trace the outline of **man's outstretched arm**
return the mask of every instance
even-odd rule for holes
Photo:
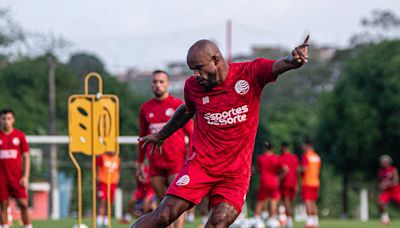
[[[295,48],[290,54],[285,57],[278,59],[273,65],[272,72],[275,76],[276,77],[281,74],[287,71],[292,69],[296,69],[308,62],[308,57],[307,48],[309,45],[308,41],[309,39],[309,35],[307,35],[307,36],[302,44]]]
[[[160,131],[160,132],[148,135],[144,137],[142,137],[138,140],[143,142],[143,146],[144,148],[147,144],[152,143],[153,145],[152,154],[157,146],[161,146],[164,140],[170,136],[176,131],[181,128],[184,127],[187,122],[194,116],[194,112],[189,110],[186,106],[185,104],[182,104],[176,111],[172,117],[167,123]]]

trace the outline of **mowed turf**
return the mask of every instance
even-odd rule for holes
[[[378,227],[387,228],[400,228],[400,220],[393,221],[388,225],[383,225],[377,220],[370,221],[365,223],[357,221],[332,220],[331,220],[321,220],[320,225],[321,228],[380,228]],[[32,225],[36,228],[72,228],[76,221],[74,220],[58,220],[56,221],[34,221]],[[131,226],[129,225],[121,225],[116,221],[112,221],[112,228],[126,228]],[[196,224],[186,224],[184,228],[198,228],[201,220],[196,220]],[[85,218],[84,223],[90,228],[91,220]],[[304,223],[295,223],[295,227],[301,228],[304,227]],[[17,225],[16,228],[21,228],[24,226]],[[101,227],[96,227],[99,228]]]

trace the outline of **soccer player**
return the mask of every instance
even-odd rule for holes
[[[256,219],[260,219],[261,214],[263,207],[267,203],[269,203],[269,215],[268,224],[275,227],[280,225],[279,221],[276,216],[277,212],[277,207],[280,199],[279,180],[286,175],[288,171],[288,167],[286,165],[282,165],[279,156],[274,153],[273,148],[271,144],[265,141],[265,152],[257,157],[257,165],[260,176],[260,181],[259,188],[257,194],[257,199],[254,216]]]
[[[3,228],[8,228],[8,219],[7,210],[9,203],[9,197],[14,197],[21,211],[21,215],[24,226],[24,228],[32,228],[30,215],[28,209],[28,196],[27,189],[29,181],[30,169],[29,147],[24,133],[14,127],[15,117],[13,110],[9,109],[3,109],[0,113],[0,122],[1,126],[0,135],[0,212],[1,210],[0,223]]]
[[[179,107],[169,122],[157,133],[151,134],[139,140],[145,145],[153,143],[153,148],[159,147],[163,141],[183,126],[194,117],[195,123],[193,134],[193,155],[181,170],[177,177],[170,186],[164,199],[154,212],[141,217],[132,227],[164,227],[170,224],[185,211],[199,203],[204,196],[209,195],[210,214],[206,227],[227,227],[234,222],[241,211],[249,185],[251,162],[259,116],[260,96],[265,85],[276,80],[279,75],[289,70],[301,67],[307,60],[308,36],[303,43],[297,47],[287,56],[276,61],[262,58],[250,62],[234,63],[228,64],[215,44],[208,40],[200,40],[191,46],[187,55],[187,64],[195,73],[187,79],[184,88],[185,104]]]
[[[386,206],[390,201],[394,201],[395,203],[400,204],[400,193],[399,176],[398,171],[392,164],[392,158],[388,155],[380,155],[380,167],[378,175],[379,179],[379,185],[381,192],[379,196],[378,203],[381,213],[381,222],[384,224],[389,224],[390,220],[389,216],[386,210]]]
[[[151,185],[151,181],[149,171],[149,167],[145,165],[145,169],[146,179],[145,181],[140,180],[137,176],[136,179],[136,189],[132,194],[130,201],[128,202],[127,213],[124,217],[125,218],[119,222],[122,224],[127,224],[131,219],[133,215],[138,217],[149,212],[150,210],[154,210],[156,208],[155,193]],[[135,210],[136,204],[141,201],[142,209],[143,210]]]
[[[295,199],[297,188],[297,177],[299,169],[299,158],[288,149],[289,145],[287,142],[282,142],[280,150],[281,152],[280,158],[282,163],[288,167],[288,172],[281,181],[280,188],[282,199],[285,209],[287,220],[286,227],[293,227],[293,200]]]
[[[319,177],[320,173],[321,161],[319,156],[314,150],[311,141],[306,140],[303,145],[303,149],[304,151],[302,157],[302,184],[301,195],[306,207],[307,218],[306,221],[306,228],[312,228],[319,227],[318,210],[316,203],[318,198],[318,194],[320,183]]]
[[[150,174],[152,186],[156,193],[158,199],[161,201],[164,197],[168,187],[185,163],[187,156],[187,152],[185,140],[185,135],[188,136],[190,146],[193,129],[193,124],[190,120],[183,128],[177,131],[166,140],[162,147],[153,152],[151,146],[143,146],[143,142],[139,142],[138,176],[144,180],[144,160],[147,153],[150,166]],[[174,114],[177,109],[183,104],[183,101],[173,96],[168,92],[169,82],[169,75],[164,71],[158,70],[153,72],[152,77],[152,91],[155,97],[142,104],[140,108],[140,129],[139,136],[142,137],[149,134],[158,133]],[[176,227],[183,227],[185,216],[182,216],[175,224]]]
[[[98,186],[97,189],[98,191],[99,207],[97,219],[97,226],[108,226],[109,220],[106,210],[107,202],[107,191],[108,175],[110,175],[110,203],[112,204],[114,200],[115,191],[119,182],[120,176],[119,171],[120,173],[120,158],[113,152],[106,152],[106,153],[98,156],[96,161]]]

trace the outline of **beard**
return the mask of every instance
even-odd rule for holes
[[[217,85],[216,80],[216,74],[208,74],[208,79],[206,84],[202,84],[206,91],[208,92],[212,90],[212,88],[213,88]]]

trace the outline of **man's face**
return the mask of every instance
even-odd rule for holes
[[[190,69],[194,71],[193,76],[200,85],[204,86],[207,91],[211,90],[217,83],[216,81],[217,79],[217,65],[218,61],[217,61],[211,57],[201,56],[200,55],[189,59],[188,61],[188,65]]]
[[[381,163],[381,167],[386,168],[390,165],[390,162],[386,159],[382,159],[380,163]]]
[[[169,83],[168,76],[164,73],[158,73],[154,75],[153,76],[152,87],[152,91],[156,97],[162,97],[168,91]]]
[[[12,113],[5,113],[0,116],[0,122],[2,129],[7,130],[11,129],[13,127],[15,120],[15,119]]]

